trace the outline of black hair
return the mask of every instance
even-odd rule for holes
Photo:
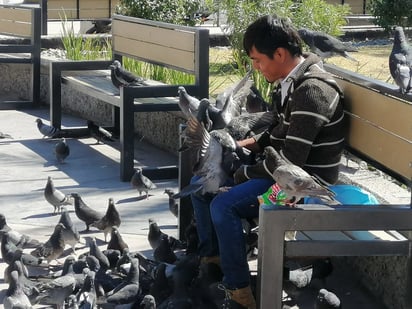
[[[302,41],[297,31],[290,22],[286,19],[278,17],[275,15],[266,15],[259,18],[247,27],[243,39],[243,46],[247,54],[249,55],[252,48],[255,47],[257,51],[268,56],[272,59],[275,50],[280,47],[287,49],[291,54],[293,56],[298,56],[302,55]]]

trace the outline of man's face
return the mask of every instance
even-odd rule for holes
[[[252,47],[251,52],[250,50],[249,57],[251,58],[253,67],[256,70],[260,71],[261,73],[266,79],[269,83],[273,83],[279,79],[284,77],[282,73],[282,63],[281,58],[278,54],[278,48],[274,53],[273,59],[269,58],[266,54],[263,54],[257,51],[255,47]]]

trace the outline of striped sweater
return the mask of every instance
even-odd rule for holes
[[[262,150],[267,146],[273,146],[287,160],[301,167],[325,184],[332,184],[337,181],[341,156],[343,150],[345,130],[343,108],[343,93],[332,76],[323,69],[319,58],[313,54],[305,54],[305,60],[294,73],[287,78],[292,78],[292,85],[282,107],[275,101],[281,97],[275,93],[273,105],[274,109],[274,124],[266,131],[254,137]],[[251,178],[259,175],[265,177],[270,176],[261,169],[263,165],[258,163],[257,166],[244,168],[246,178]]]

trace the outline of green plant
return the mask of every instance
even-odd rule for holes
[[[185,1],[185,0],[121,0],[116,10],[119,13],[124,15],[143,18],[153,20],[185,25],[194,25],[196,22],[193,17],[195,12],[199,11],[200,5],[200,0]]]
[[[412,26],[412,2],[403,0],[370,0],[368,7],[372,15],[376,17],[375,24],[379,25],[389,31],[393,26],[401,26],[403,27]]]

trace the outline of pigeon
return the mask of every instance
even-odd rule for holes
[[[108,243],[107,247],[108,251],[110,249],[119,250],[122,254],[124,250],[124,249],[128,248],[128,246],[126,242],[123,239],[117,226],[112,226],[111,233],[111,238],[109,242]]]
[[[3,261],[10,265],[17,260],[21,261],[25,266],[40,266],[44,260],[42,258],[38,258],[24,252],[22,248],[18,248],[12,241],[10,235],[9,237],[9,232],[4,232],[1,238],[1,254]]]
[[[105,243],[106,241],[107,243],[107,234],[111,233],[112,227],[115,226],[119,227],[121,223],[120,215],[115,206],[113,198],[109,198],[109,201],[106,213],[105,214],[101,219],[97,221],[92,223],[91,226],[95,227],[104,232]]]
[[[259,90],[258,90],[254,84],[250,88],[250,92],[247,97],[246,99],[245,106],[247,113],[252,113],[265,112],[269,110],[269,105],[263,98]]]
[[[300,268],[294,270],[290,270],[289,273],[288,280],[296,287],[300,289],[305,287],[309,285],[314,279],[319,279],[323,281],[328,276],[333,272],[333,267],[330,258],[322,259],[317,260],[310,265]]]
[[[95,143],[98,144],[108,142],[114,142],[113,135],[107,130],[102,127],[97,125],[91,120],[87,120],[87,125],[90,135],[95,138],[97,142]]]
[[[137,192],[138,190],[140,197],[144,191],[146,194],[146,199],[148,199],[149,195],[149,191],[157,188],[156,184],[153,183],[149,178],[144,175],[143,176],[142,169],[140,168],[136,168],[134,173],[131,179],[131,184],[133,188],[137,189]]]
[[[64,252],[64,248],[65,246],[63,236],[64,231],[65,227],[62,223],[58,223],[55,227],[53,233],[45,243],[30,252],[30,254],[36,257],[44,257],[49,263],[54,260],[57,260]]]
[[[94,34],[105,33],[109,33],[111,30],[112,21],[111,20],[99,19],[100,20],[96,20],[92,21],[93,26],[87,30],[86,31],[85,33],[88,34]]]
[[[79,241],[80,243],[80,235],[76,227],[73,223],[70,217],[69,213],[65,207],[62,207],[62,209],[60,219],[58,223],[62,223],[64,227],[63,231],[63,235],[64,244],[65,244],[69,245],[72,249],[74,253],[75,251],[75,246]]]
[[[91,309],[96,307],[97,297],[95,287],[95,272],[93,271],[88,270],[86,274],[85,275],[83,286],[82,286],[77,294],[77,300],[79,307],[79,309]]]
[[[0,235],[1,235],[5,232],[7,232],[11,230],[10,226],[8,226],[6,219],[4,215],[5,214],[0,213]]]
[[[266,158],[267,166],[273,166],[274,168],[272,175],[277,184],[286,194],[287,199],[289,200],[290,206],[294,206],[302,197],[309,196],[323,198],[332,202],[337,203],[334,200],[335,193],[326,187],[322,185],[312,176],[300,167],[289,162],[278,153],[272,146],[267,146],[264,151]]]
[[[70,148],[64,137],[55,145],[54,151],[56,158],[59,163],[64,163],[64,160],[69,156],[70,152]]]
[[[148,241],[152,249],[154,249],[158,247],[163,236],[168,237],[168,235],[161,231],[161,230],[157,222],[154,218],[149,218],[148,221],[149,224]]]
[[[67,297],[65,307],[63,308],[68,309],[79,309],[79,305],[78,304],[76,295],[72,294]]]
[[[197,115],[198,107],[199,109],[200,100],[188,94],[186,90],[183,86],[179,86],[178,89],[178,95],[179,97],[178,104],[186,119],[190,119],[188,118],[193,115]]]
[[[90,242],[89,245],[89,254],[92,256],[96,257],[99,262],[101,268],[102,268],[106,270],[110,268],[110,262],[106,255],[105,255],[97,245],[95,237],[92,237]]]
[[[172,189],[168,188],[166,188],[164,192],[165,195],[166,193],[169,197],[169,209],[172,214],[177,218],[178,218],[178,213],[179,205],[177,201],[174,197],[175,193]]]
[[[399,27],[395,27],[394,42],[389,58],[389,67],[391,75],[395,82],[399,87],[400,92],[404,94],[410,92],[412,89],[412,49],[408,43],[406,38],[402,27],[398,26]]]
[[[153,295],[147,294],[143,297],[143,298],[141,302],[140,303],[140,308],[147,309],[156,309],[156,301]]]
[[[52,138],[61,135],[62,131],[58,128],[46,124],[39,118],[36,119],[37,125],[37,127],[39,131],[43,136],[43,138],[48,137]]]
[[[45,283],[39,287],[40,293],[37,298],[37,302],[41,304],[48,305],[54,305],[58,309],[64,309],[64,302],[66,298],[74,292],[76,284],[76,279],[70,274],[68,274],[63,276],[56,278],[51,281]]]
[[[164,263],[172,264],[177,261],[177,257],[175,253],[173,251],[169,242],[168,236],[162,235],[158,246],[154,249],[153,254],[155,261],[159,262]]]
[[[0,132],[0,139],[12,139],[13,137],[9,134],[2,132]]]
[[[19,233],[19,232],[12,229],[8,225],[6,219],[4,215],[0,213],[0,237],[5,233],[9,234],[8,235],[8,240],[18,248],[24,249],[27,248],[32,248],[36,247],[41,244],[41,242],[37,240],[26,234]]]
[[[67,195],[60,191],[59,189],[55,188],[54,183],[51,177],[52,176],[48,176],[47,182],[44,191],[44,196],[48,203],[49,202],[54,208],[54,213],[59,212],[61,211],[61,207],[64,205],[71,205],[72,203],[71,195]]]
[[[23,285],[19,277],[17,270],[15,270],[10,273],[10,278],[9,286],[6,292],[5,296],[3,300],[3,305],[4,309],[13,309],[17,308],[26,309],[32,308],[32,305],[28,297],[23,290]]]
[[[337,295],[332,292],[325,289],[320,289],[317,296],[314,307],[316,309],[335,309],[342,308],[341,302]]]
[[[307,29],[303,28],[298,30],[298,32],[303,41],[307,44],[312,52],[316,54],[323,59],[338,55],[351,60],[358,62],[356,59],[350,56],[348,52],[357,52],[358,50],[355,46],[345,43],[341,41],[335,37],[326,33],[318,31],[314,31]]]
[[[144,79],[141,77],[137,76],[130,72],[124,69],[121,64],[119,60],[114,60],[112,64],[109,66],[111,73],[111,80],[113,84],[116,88],[118,88],[126,86],[141,86],[146,84]]]
[[[85,231],[89,231],[91,224],[96,222],[100,220],[103,216],[103,215],[90,207],[86,204],[78,193],[70,193],[74,200],[75,212],[75,213],[78,218],[85,223],[86,227]]]

